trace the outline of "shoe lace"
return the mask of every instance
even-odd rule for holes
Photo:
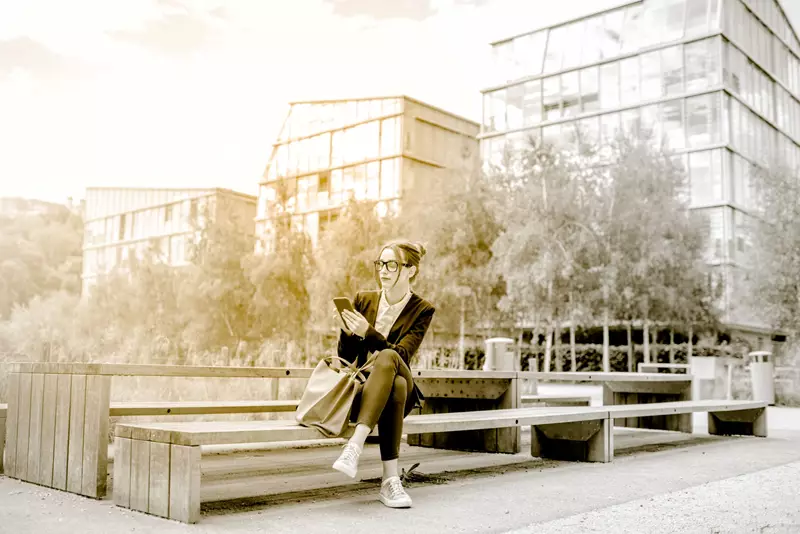
[[[344,450],[342,454],[342,459],[344,462],[351,463],[355,462],[359,457],[359,452],[356,446],[349,443],[345,445]]]
[[[387,483],[390,498],[395,499],[401,497],[405,497],[406,493],[399,478],[391,478]]]

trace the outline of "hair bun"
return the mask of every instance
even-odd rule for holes
[[[425,256],[427,251],[425,247],[422,243],[418,242],[417,241],[414,245],[420,255],[420,259]]]

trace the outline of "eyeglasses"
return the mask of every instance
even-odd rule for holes
[[[394,260],[384,261],[378,260],[374,260],[374,267],[376,272],[380,272],[385,265],[388,272],[396,272],[401,264]],[[403,266],[408,266],[410,265],[404,262]]]

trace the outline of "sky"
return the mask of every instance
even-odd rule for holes
[[[625,2],[617,0],[309,0],[0,0],[0,196],[19,196],[59,202],[83,197],[86,186],[155,187],[226,187],[254,195],[282,122],[292,100],[360,97],[405,94],[477,121],[481,114],[481,90],[489,85],[491,42]],[[800,21],[800,1],[783,2],[793,20]]]

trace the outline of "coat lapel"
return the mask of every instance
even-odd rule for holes
[[[390,343],[395,343],[405,332],[415,320],[418,310],[417,302],[418,296],[412,292],[412,294],[409,300],[392,327],[387,338]]]
[[[368,293],[369,297],[367,301],[367,307],[364,314],[365,319],[374,327],[377,316],[378,307],[380,298],[380,291]]]

